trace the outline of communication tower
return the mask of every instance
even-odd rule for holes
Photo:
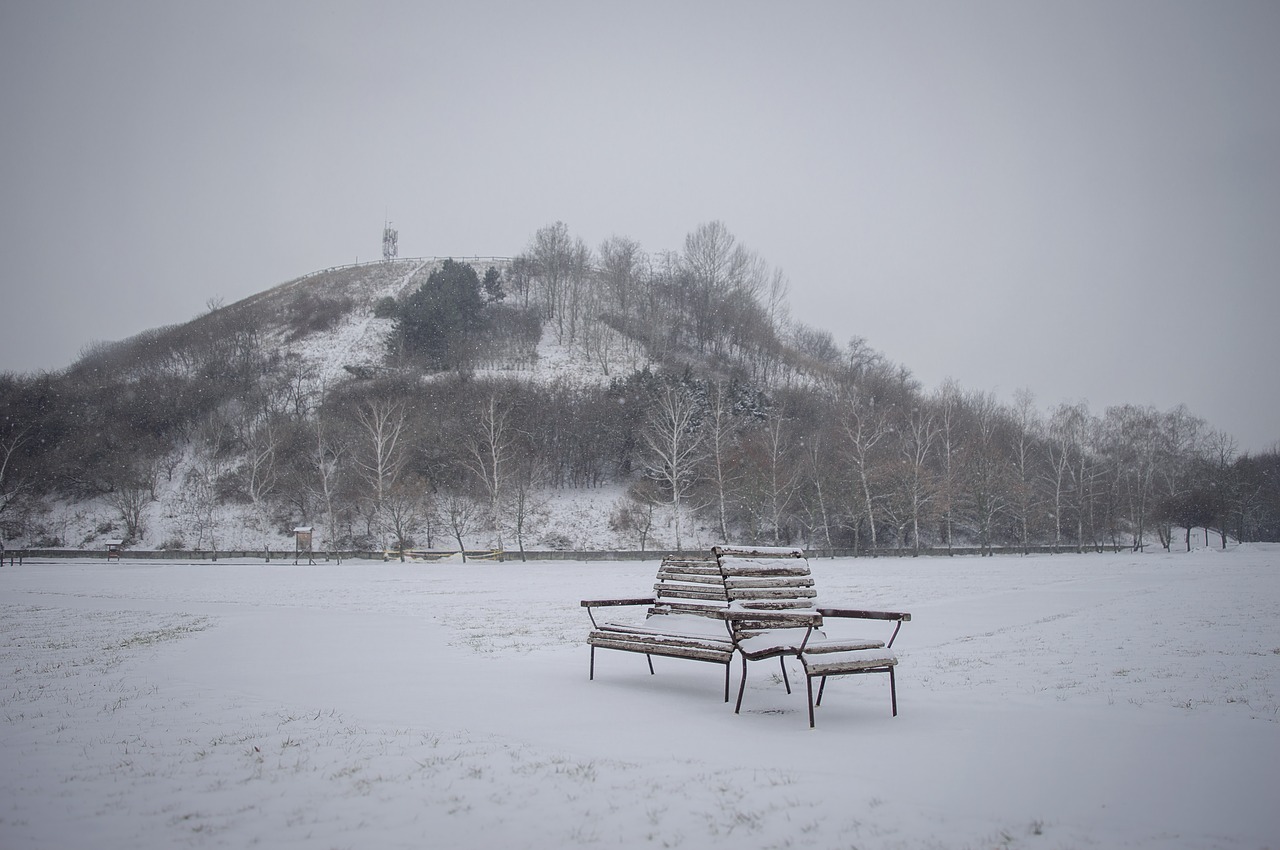
[[[382,243],[382,250],[384,262],[389,262],[396,258],[398,254],[398,231],[392,226],[390,222],[385,222]]]

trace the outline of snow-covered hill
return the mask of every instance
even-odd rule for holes
[[[313,273],[221,309],[232,316],[252,316],[265,347],[284,360],[306,385],[304,393],[314,397],[359,375],[383,371],[393,319],[376,314],[380,301],[402,298],[425,281],[444,260],[431,258],[359,265]],[[142,537],[132,549],[292,550],[293,544],[288,525],[269,519],[251,504],[224,503],[210,510],[194,506],[187,474],[201,459],[191,445],[185,445],[160,462],[167,472],[156,482],[156,499],[139,506]],[[615,335],[610,345],[560,344],[552,331],[544,332],[532,360],[488,362],[474,372],[474,377],[599,386],[653,364],[642,347],[601,326],[594,331]],[[626,481],[587,490],[548,489],[535,495],[538,530],[525,544],[533,549],[638,549],[641,544],[636,534],[612,530],[610,518],[625,498]],[[47,502],[31,524],[28,535],[8,542],[11,547],[103,548],[106,540],[124,537],[120,507],[111,496],[79,500],[58,499]],[[669,520],[659,510],[656,524],[645,543],[648,549],[674,546]],[[715,541],[708,528],[689,528],[685,517],[681,533],[686,545],[709,545]],[[498,545],[498,533],[480,530],[465,539],[469,548],[488,548]],[[419,541],[435,548],[456,548],[456,542],[436,533]],[[313,327],[301,322],[322,308],[335,314]],[[471,261],[479,274],[502,260]],[[234,458],[223,461],[231,469],[240,462]]]

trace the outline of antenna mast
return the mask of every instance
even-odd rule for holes
[[[398,232],[389,221],[384,221],[384,230],[382,243],[383,261],[389,263],[398,256]]]

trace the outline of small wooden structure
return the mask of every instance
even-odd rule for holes
[[[313,559],[313,526],[305,526],[293,529],[293,533],[295,537],[295,566],[305,554],[308,565],[312,565],[315,563]]]
[[[109,562],[113,560],[120,562],[124,540],[119,539],[105,540],[106,552],[106,560]]]

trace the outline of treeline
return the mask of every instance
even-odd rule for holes
[[[362,300],[332,281],[284,288],[118,344],[94,346],[66,373],[0,377],[0,533],[41,545],[62,545],[44,510],[51,499],[106,498],[126,539],[147,540],[149,507],[167,491],[184,536],[148,542],[159,546],[213,548],[227,535],[228,507],[269,533],[311,523],[325,547],[458,546],[480,539],[511,549],[578,545],[548,520],[547,492],[625,483],[627,496],[607,509],[622,547],[684,546],[697,525],[717,538],[854,550],[959,546],[1140,545],[1152,537],[1172,547],[1174,528],[1211,530],[1246,541],[1280,539],[1280,453],[1238,454],[1232,440],[1186,410],[1120,406],[1096,413],[1083,403],[1040,411],[1028,393],[1008,403],[949,384],[926,394],[905,369],[884,359],[855,336],[847,345],[787,320],[785,277],[738,244],[719,222],[698,227],[681,250],[652,257],[629,239],[614,237],[593,250],[558,223],[537,231],[527,250],[501,270],[448,262],[411,279],[398,297]],[[384,367],[327,384],[290,343],[331,326],[354,309],[392,320]],[[531,366],[542,333],[585,353],[605,380],[498,378],[485,368]],[[403,276],[401,267],[343,274]]]

